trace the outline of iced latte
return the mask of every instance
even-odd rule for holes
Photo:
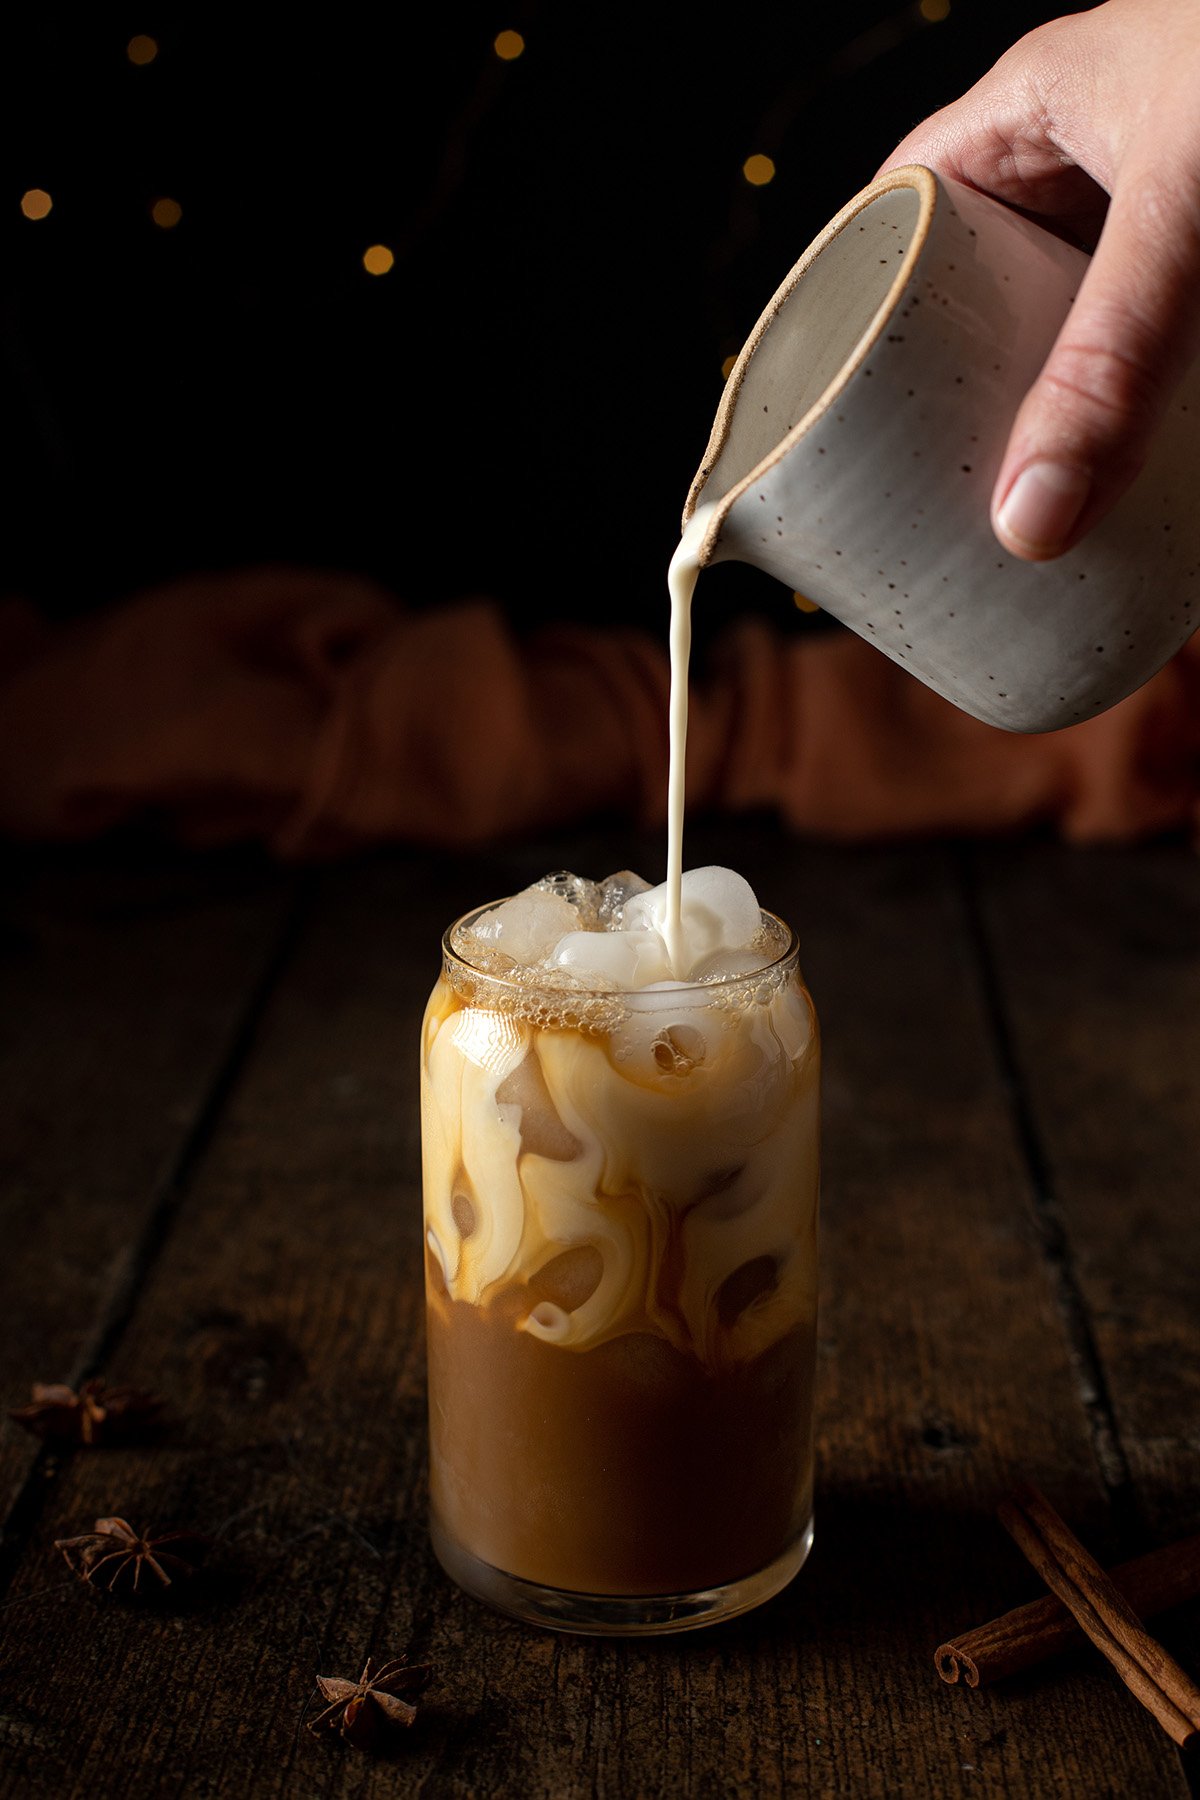
[[[442,970],[424,1018],[421,1053],[433,1537],[441,1563],[467,1591],[538,1623],[589,1631],[674,1630],[728,1616],[770,1596],[800,1568],[812,1536],[811,1419],[817,1272],[818,1032],[790,930],[760,909],[748,884],[728,870],[700,869],[683,876],[682,943],[666,954],[663,892],[626,873],[597,884],[562,875],[462,921],[445,938]]]

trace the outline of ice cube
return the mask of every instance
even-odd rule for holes
[[[568,871],[555,871],[541,878],[529,892],[543,892],[562,899],[572,906],[576,915],[576,924],[584,929],[595,928],[599,920],[601,892],[597,883]]]
[[[569,1314],[588,1301],[599,1286],[604,1273],[602,1253],[591,1243],[581,1243],[559,1252],[540,1268],[529,1281],[529,1293],[539,1301],[547,1301]]]
[[[527,967],[545,960],[563,935],[574,931],[578,922],[576,911],[563,897],[546,891],[526,890],[481,916],[474,924],[473,936],[493,950],[500,951]]]
[[[689,941],[695,960],[721,949],[747,948],[760,926],[760,910],[754,891],[744,877],[731,870],[715,865],[686,872],[682,881],[682,909]]]
[[[698,964],[719,952],[747,949],[760,926],[760,910],[754,892],[745,878],[721,866],[709,866],[684,872],[681,884],[681,914],[685,967],[673,971],[680,979],[691,978]],[[631,898],[625,906],[624,923],[630,929],[652,928],[664,934],[667,910],[667,889],[665,884]]]
[[[724,1280],[717,1292],[716,1300],[718,1316],[722,1325],[729,1329],[749,1307],[762,1302],[778,1287],[780,1270],[779,1258],[769,1255],[761,1255],[744,1263]]]
[[[704,1061],[708,1047],[703,1034],[692,1025],[678,1024],[664,1028],[652,1042],[651,1053],[660,1071],[682,1076],[690,1073]]]
[[[599,911],[600,923],[605,929],[614,930],[622,928],[624,910],[627,902],[637,894],[650,891],[651,884],[630,870],[622,870],[606,877],[599,884],[600,896]]]
[[[620,1396],[625,1391],[631,1404],[665,1407],[674,1399],[678,1403],[694,1390],[695,1380],[690,1361],[664,1339],[649,1332],[626,1331],[588,1353],[597,1358],[598,1370],[603,1369],[606,1382],[611,1382],[613,1395]]]
[[[713,1014],[706,991],[672,982],[652,983],[632,1000],[627,1016],[610,1032],[612,1058],[621,1073],[636,1081],[658,1087],[662,1075],[686,1075],[704,1063],[711,1047],[707,1039],[721,1028]]]
[[[712,982],[741,977],[762,969],[766,959],[761,952],[751,949],[717,950],[697,963],[691,969],[691,977],[697,981]]]
[[[522,1152],[568,1163],[580,1154],[582,1147],[579,1141],[565,1126],[555,1108],[535,1051],[531,1049],[525,1057],[505,1078],[497,1088],[495,1096],[498,1106],[516,1106],[519,1110],[519,1127]]]
[[[573,931],[562,937],[550,959],[551,967],[568,970],[580,978],[586,978],[600,988],[627,991],[644,987],[667,976],[669,969],[665,945],[660,935],[652,929],[604,932]]]

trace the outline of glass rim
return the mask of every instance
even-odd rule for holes
[[[719,993],[781,975],[787,963],[799,961],[799,938],[794,928],[768,908],[759,907],[760,918],[771,922],[786,935],[787,943],[780,953],[754,969],[739,974],[648,988],[590,987],[566,988],[483,969],[459,953],[452,944],[453,934],[516,895],[509,895],[469,909],[443,931],[441,947],[444,961],[451,963],[471,978],[490,983],[513,994],[544,993],[562,999],[621,1001],[639,1006],[668,1004],[685,996]]]

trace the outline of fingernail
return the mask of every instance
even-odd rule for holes
[[[1090,490],[1089,478],[1077,468],[1048,461],[1034,461],[1021,471],[997,512],[996,523],[1001,533],[1028,550],[1045,555],[1053,554],[1060,548],[1080,515]]]

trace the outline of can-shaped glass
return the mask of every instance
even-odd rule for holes
[[[818,1026],[790,928],[763,913],[764,966],[700,983],[622,992],[539,986],[534,972],[493,973],[458,954],[459,926],[448,932],[422,1029],[421,1070],[432,1540],[441,1565],[465,1590],[511,1614],[559,1630],[627,1634],[683,1630],[734,1615],[771,1597],[800,1569],[812,1540],[812,1405],[816,1325],[819,1132]]]

